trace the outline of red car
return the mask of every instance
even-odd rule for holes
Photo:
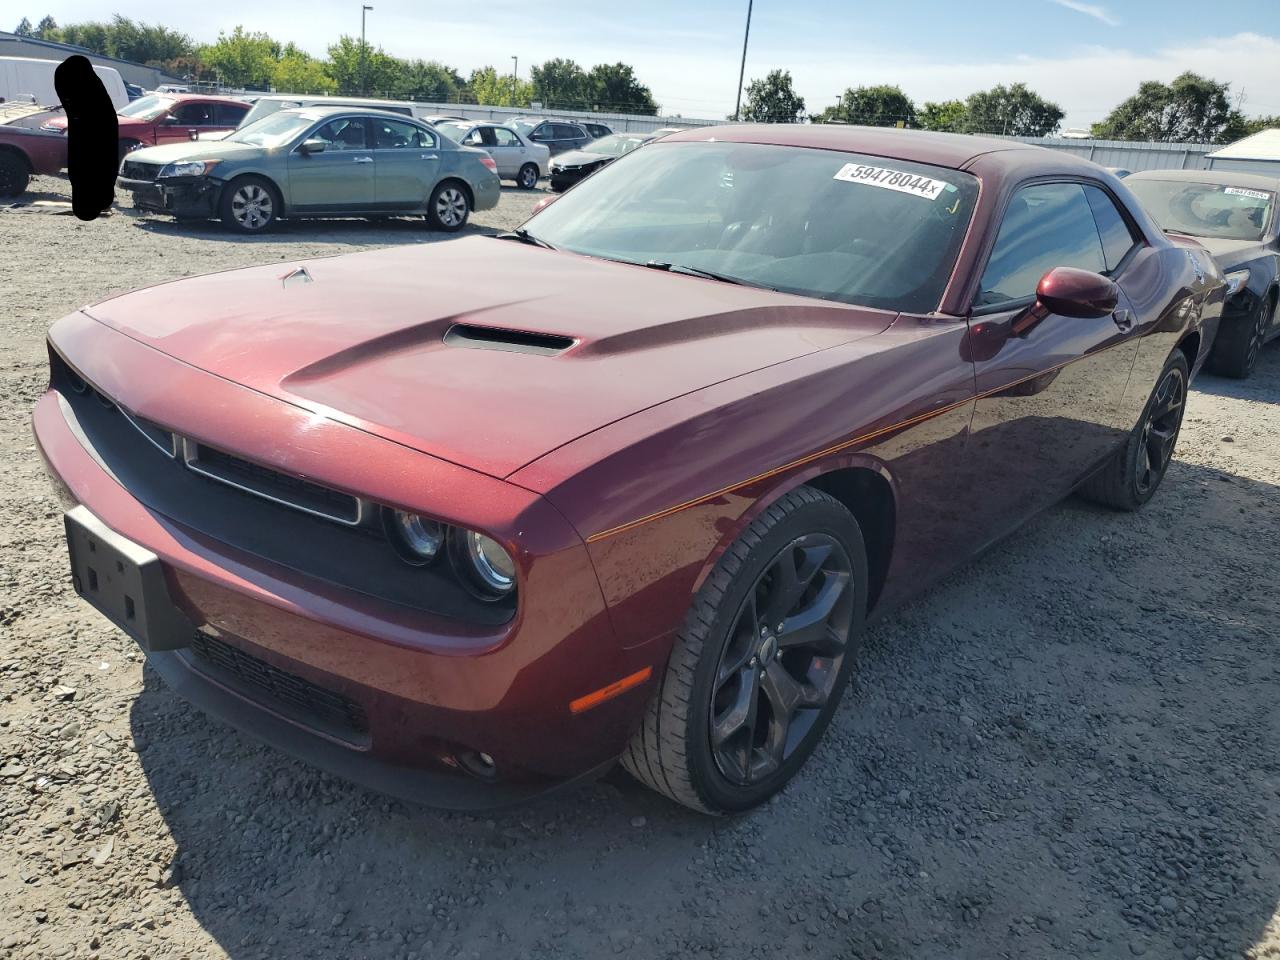
[[[1120,509],[1137,509],[1157,490],[1174,450],[1190,380],[1205,358],[1222,308],[1223,278],[1199,246],[1166,237],[1112,174],[1067,155],[1001,140],[854,127],[757,125],[683,131],[626,156],[537,213],[517,232],[184,279],[103,301],[60,320],[50,331],[51,384],[34,412],[35,437],[64,499],[75,589],[139,641],[157,671],[200,707],[333,771],[435,806],[494,805],[622,763],[650,787],[701,811],[732,812],[758,804],[792,778],[820,739],[852,670],[862,627],[1073,490]]]
[[[229,132],[237,127],[250,108],[249,103],[229,97],[177,94],[171,95],[151,94],[132,101],[118,112],[120,158],[138,147],[185,141],[209,134]],[[66,117],[57,117],[44,124],[43,130],[66,133]]]
[[[65,138],[42,131],[6,123],[0,125],[0,197],[14,197],[24,193],[29,184],[31,176],[56,174],[67,166],[67,142]]]

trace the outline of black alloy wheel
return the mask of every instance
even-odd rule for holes
[[[814,533],[798,538],[783,548],[756,579],[737,614],[716,670],[709,716],[710,745],[719,771],[730,781],[741,786],[756,784],[777,772],[811,732],[839,677],[849,638],[853,600],[852,565],[844,547],[831,535]]]
[[[1187,382],[1183,370],[1178,366],[1166,370],[1157,387],[1143,425],[1140,440],[1141,447],[1135,460],[1135,481],[1139,494],[1146,495],[1152,492],[1166,471],[1173,454],[1181,423],[1186,400]]]

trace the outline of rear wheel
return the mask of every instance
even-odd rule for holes
[[[437,185],[430,197],[428,205],[427,219],[430,226],[435,229],[450,232],[461,230],[466,223],[470,213],[470,203],[467,192],[458,181],[448,180]]]
[[[539,171],[535,164],[529,163],[520,168],[517,178],[517,184],[519,188],[527,190],[533,189],[536,185],[539,177]]]
[[[1269,329],[1274,322],[1277,309],[1277,293],[1273,291],[1268,297],[1260,299],[1254,311],[1228,325],[1224,324],[1219,331],[1207,364],[1211,372],[1225,376],[1242,379],[1248,377],[1255,365]]]
[[[1106,466],[1083,485],[1078,492],[1086,498],[1116,509],[1128,511],[1136,510],[1152,498],[1166,473],[1176,445],[1185,408],[1189,373],[1185,355],[1178,349],[1168,361],[1144,410],[1141,420],[1124,445]]]
[[[30,173],[24,159],[11,151],[0,151],[0,196],[11,197],[20,195],[25,192],[30,182]]]
[[[801,486],[767,508],[726,552],[694,599],[661,684],[621,762],[628,771],[650,787],[691,808],[710,813],[732,813],[752,808],[782,788],[799,770],[822,737],[846,685],[866,605],[867,571],[865,548],[857,522],[842,504],[817,490]]]
[[[234,232],[254,234],[263,232],[271,227],[278,219],[280,207],[279,195],[272,184],[264,178],[250,175],[237,178],[223,187],[219,202],[219,216],[223,226]]]

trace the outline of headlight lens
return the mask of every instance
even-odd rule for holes
[[[435,558],[444,540],[444,527],[437,522],[414,514],[401,511],[384,510],[383,517],[386,533],[398,555],[407,563],[417,566],[425,565]]]
[[[1227,285],[1226,297],[1231,297],[1238,293],[1248,282],[1250,275],[1250,271],[1246,269],[1225,273],[1225,278]]]
[[[203,176],[210,172],[218,162],[217,160],[204,160],[202,161],[186,161],[169,163],[162,168],[158,174],[159,178],[190,176]]]
[[[473,531],[458,530],[461,541],[460,558],[466,568],[465,572],[484,593],[495,598],[508,594],[515,586],[515,565],[513,559],[497,541],[483,534]]]

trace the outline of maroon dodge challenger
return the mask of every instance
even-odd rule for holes
[[[850,675],[864,626],[1072,491],[1127,511],[1153,496],[1172,458],[1191,378],[1205,359],[1222,309],[1223,277],[1195,241],[1164,235],[1115,176],[1067,155],[1006,141],[898,130],[762,125],[683,131],[622,158],[543,208],[514,233],[255,268],[157,285],[85,307],[50,330],[51,384],[33,414],[37,442],[62,498],[75,589],[139,643],[156,671],[199,707],[338,774],[433,806],[474,807],[506,803],[621,763],[651,788],[695,809],[725,814],[758,805],[795,775],[820,740]]]

